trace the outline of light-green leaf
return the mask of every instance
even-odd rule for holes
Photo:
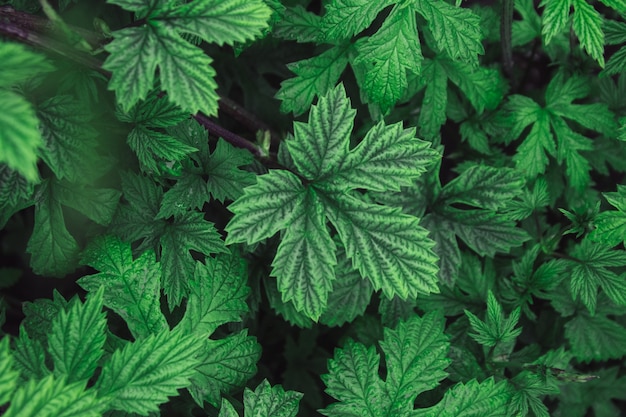
[[[272,275],[278,278],[278,288],[282,295],[283,302],[292,301],[296,309],[303,312],[309,317],[316,321],[325,309],[334,278],[334,267],[337,263],[335,255],[335,246],[327,229],[324,209],[314,189],[307,188],[305,197],[301,205],[295,208],[296,213],[290,225],[281,235],[281,242],[278,247],[276,255],[272,265]]]
[[[32,105],[22,97],[13,92],[0,89],[0,147],[2,151],[0,158],[0,163],[4,163],[21,174],[30,182],[36,182],[39,178],[39,173],[37,168],[38,150],[43,144],[42,137],[38,127],[39,123]]]
[[[20,373],[15,369],[13,356],[11,353],[9,346],[9,336],[4,336],[0,342],[0,405],[3,405],[11,399],[12,394],[17,387],[17,384]]]
[[[265,378],[253,391],[247,388],[244,393],[245,416],[282,417],[296,417],[298,412],[299,404],[303,394],[295,391],[286,391],[279,385],[272,387]]]
[[[154,253],[150,251],[145,252],[134,261],[130,245],[113,236],[106,236],[95,239],[83,254],[82,262],[102,272],[81,278],[78,282],[86,291],[94,291],[104,285],[107,289],[104,296],[104,304],[113,310],[125,320],[132,334],[136,337],[142,337],[159,332],[167,328],[167,323],[160,309],[160,291],[161,269],[160,264],[156,262]]]
[[[574,8],[573,23],[573,29],[580,41],[582,47],[586,50],[589,55],[599,63],[600,67],[604,67],[604,34],[602,30],[603,19],[599,12],[592,7],[586,0],[572,0]]]
[[[95,386],[99,397],[108,399],[110,408],[145,415],[149,412],[158,410],[158,405],[167,401],[169,397],[177,395],[177,391],[190,385],[190,379],[196,372],[195,368],[201,363],[198,355],[204,346],[205,338],[197,334],[186,335],[182,332],[165,329],[145,338],[141,338],[114,352],[110,360],[103,366],[101,374]]]
[[[179,325],[187,333],[197,332],[202,334],[211,335],[221,324],[240,321],[243,314],[249,310],[246,301],[249,291],[247,284],[247,270],[245,262],[240,257],[233,255],[219,255],[215,258],[207,257],[205,261],[206,265],[199,262],[195,262],[195,269],[194,278],[189,281],[190,293],[184,317]]]
[[[104,351],[103,347],[106,339],[106,318],[102,312],[104,287],[100,287],[96,292],[89,295],[87,301],[83,304],[78,300],[73,303],[68,311],[64,310],[60,312],[52,322],[52,330],[48,337],[48,349],[53,359],[55,375],[65,376],[68,383],[75,382],[85,382],[92,376]]]
[[[205,400],[217,407],[220,402],[221,394],[241,386],[257,372],[256,365],[261,355],[261,348],[254,337],[248,336],[246,330],[219,340],[206,340],[204,353],[199,358],[199,364],[195,366],[195,371],[191,378],[192,385],[188,389],[197,404],[202,405]]]
[[[226,227],[228,233],[226,243],[246,242],[251,244],[272,236],[281,229],[285,228],[295,219],[295,208],[302,205],[305,197],[305,190],[300,181],[294,174],[287,171],[272,170],[269,174],[258,177],[257,184],[246,188],[243,195],[228,207],[235,215]]]
[[[33,52],[23,45],[11,42],[0,42],[0,88],[10,87],[18,83],[29,79],[38,74],[51,71],[53,68],[44,55]]]
[[[382,289],[384,294],[389,298],[397,295],[404,299],[415,296],[439,291],[437,285],[437,257],[432,250],[434,243],[427,237],[428,231],[419,226],[417,218],[402,214],[399,210],[388,207],[366,203],[348,194],[335,196],[335,200],[323,200],[328,216],[335,227],[355,268],[371,281],[376,290]]]

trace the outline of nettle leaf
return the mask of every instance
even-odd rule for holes
[[[521,334],[522,328],[515,328],[520,317],[521,310],[520,306],[514,310],[508,318],[505,318],[504,312],[502,308],[491,291],[488,291],[486,320],[482,321],[476,315],[465,309],[465,313],[469,320],[471,327],[477,333],[469,334],[472,338],[482,345],[492,347],[500,343],[507,343],[515,340]]]
[[[557,35],[561,33],[567,26],[569,19],[570,9],[573,5],[573,17],[572,28],[579,40],[582,48],[602,67],[604,67],[604,32],[602,31],[603,21],[602,15],[585,0],[543,0],[540,5],[544,7],[543,14],[543,21],[542,34],[544,35],[546,46]],[[619,12],[623,9],[624,5],[617,2],[605,2],[607,6],[612,7]]]
[[[492,377],[479,383],[474,379],[466,383],[460,383],[447,390],[442,400],[436,405],[428,409],[418,410],[411,415],[414,417],[471,417],[475,416],[496,417],[508,415],[508,407],[511,400],[511,390],[507,385],[506,381],[499,381],[497,384]]]
[[[316,96],[323,96],[336,84],[348,63],[348,50],[347,45],[333,47],[317,56],[286,65],[296,76],[283,81],[280,88],[275,97],[282,101],[280,109],[283,112],[293,112],[295,116],[305,113],[309,108]]]
[[[408,85],[406,72],[410,71],[416,74],[420,73],[423,58],[416,25],[415,12],[410,8],[401,8],[396,5],[375,34],[356,44],[358,55],[354,61],[354,65],[360,65],[364,67],[365,75],[361,88],[367,96],[369,101],[376,103],[380,106],[382,112],[386,113],[403,95]]]
[[[117,3],[128,10],[136,12],[138,18],[145,17],[146,23],[140,27],[132,27],[113,32],[114,40],[104,47],[110,54],[102,67],[113,72],[109,88],[116,91],[117,102],[126,110],[130,109],[136,102],[145,98],[153,84],[155,72],[158,66],[162,86],[168,93],[168,98],[185,110],[192,113],[200,111],[210,115],[216,114],[218,96],[215,90],[217,86],[214,79],[215,72],[210,65],[212,61],[201,49],[184,39],[181,35],[190,34],[197,36],[206,42],[231,45],[253,39],[265,29],[272,10],[260,0],[247,1],[241,0],[218,1],[214,0],[199,0],[167,7],[155,7],[149,0]]]
[[[0,163],[6,163],[11,169],[15,170],[30,182],[36,182],[39,178],[37,166],[38,150],[43,144],[42,138],[38,128],[39,123],[32,105],[22,96],[6,88],[27,80],[39,74],[51,71],[52,67],[44,56],[31,51],[24,46],[16,43],[0,42],[0,147],[3,151],[0,157]]]
[[[13,355],[11,353],[9,345],[9,337],[4,336],[0,342],[0,406],[10,401],[13,393],[18,386],[18,380],[20,373],[15,368]]]
[[[603,104],[573,104],[572,101],[587,96],[589,89],[587,81],[582,77],[576,76],[566,79],[561,71],[552,78],[546,90],[545,96],[546,104],[543,108],[531,99],[521,96],[512,96],[507,106],[515,127],[509,132],[509,139],[516,139],[528,125],[533,124],[528,135],[518,149],[514,159],[519,169],[527,174],[527,178],[534,178],[538,175],[544,173],[549,163],[548,155],[556,157],[558,164],[566,164],[566,171],[569,182],[575,190],[582,191],[589,185],[591,166],[580,152],[593,149],[592,140],[574,131],[566,119],[570,120],[589,129],[611,136],[616,131],[617,127],[613,113]],[[556,136],[556,146],[554,141]]]
[[[194,277],[189,283],[191,290],[184,317],[178,326],[183,328],[186,333],[196,332],[211,335],[221,324],[240,321],[243,314],[248,311],[246,299],[250,291],[247,285],[247,270],[245,262],[241,258],[231,255],[219,255],[215,258],[206,258],[206,265],[196,261]]]
[[[422,317],[415,315],[392,330],[386,328],[381,346],[387,364],[387,377],[383,381],[379,375],[380,358],[374,346],[368,348],[360,343],[349,340],[342,349],[335,349],[334,358],[328,362],[328,374],[323,375],[322,379],[327,387],[325,391],[338,401],[320,411],[325,415],[330,416],[362,415],[365,413],[370,416],[408,416],[413,410],[415,398],[421,393],[437,386],[447,375],[444,370],[451,361],[446,357],[449,346],[447,339],[443,332],[444,318],[438,313],[430,313]]]
[[[62,378],[57,379],[52,374],[42,379],[32,379],[19,387],[14,393],[9,407],[3,415],[10,417],[35,417],[72,416],[99,417],[106,409],[106,402],[96,396],[95,390],[86,390],[83,381],[69,384]]]
[[[244,391],[244,416],[290,417],[296,417],[298,412],[299,404],[303,394],[295,391],[286,391],[279,385],[272,387],[265,378],[253,391],[248,388]],[[230,402],[223,398],[221,402],[220,412],[218,417],[240,417]]]
[[[106,236],[95,239],[85,250],[82,257],[82,262],[102,272],[81,278],[78,282],[86,291],[96,291],[100,286],[104,286],[107,290],[104,295],[104,304],[122,317],[126,322],[132,334],[136,337],[144,337],[161,331],[167,328],[167,323],[160,309],[160,293],[161,265],[157,263],[153,252],[147,251],[134,260],[130,244],[124,242],[117,238],[110,236]]]
[[[3,150],[0,162],[5,163],[25,177],[29,182],[36,182],[39,178],[39,173],[37,168],[38,150],[43,144],[42,137],[38,127],[39,123],[33,106],[21,96],[13,92],[0,89],[0,146]]]
[[[75,239],[66,228],[63,210],[57,196],[54,191],[54,183],[50,180],[45,180],[40,187],[35,208],[35,219],[33,233],[28,241],[27,250],[31,255],[31,266],[36,273],[43,275],[49,275],[61,277],[74,270],[77,266],[80,249]]]
[[[79,301],[74,302],[68,310],[61,311],[53,320],[51,332],[48,337],[48,349],[53,359],[55,375],[65,376],[68,383],[88,380],[93,374],[104,351],[103,347],[106,339],[106,318],[102,312],[104,287],[100,287],[95,293],[90,294],[84,304]]]
[[[123,349],[115,351],[109,361],[105,363],[95,386],[99,397],[107,400],[110,408],[143,415],[158,411],[158,405],[167,401],[169,397],[177,395],[177,391],[190,385],[190,380],[200,362],[198,355],[204,346],[205,339],[196,334],[187,335],[180,331],[171,331],[166,328],[144,338],[140,338],[133,342],[126,344]]]
[[[194,275],[195,262],[189,250],[195,250],[205,256],[215,253],[228,253],[219,234],[212,223],[205,220],[203,212],[193,211],[185,211],[169,220],[162,219],[159,213],[163,198],[163,189],[148,177],[125,172],[122,176],[123,195],[127,203],[120,205],[109,230],[130,242],[141,240],[138,251],[149,249],[158,253],[163,273],[161,284],[167,297],[168,305],[172,308],[180,304],[182,298],[189,294],[188,279]]]
[[[284,229],[282,240],[273,263],[279,289],[284,302],[292,301],[296,309],[316,321],[325,310],[335,276],[333,268],[336,262],[335,248],[326,224],[328,218],[338,230],[343,245],[355,268],[371,281],[376,289],[383,288],[386,296],[391,297],[397,294],[402,298],[437,290],[434,279],[436,259],[431,250],[433,243],[426,236],[426,231],[419,226],[417,218],[402,214],[396,210],[364,201],[364,196],[353,191],[358,188],[380,191],[393,190],[419,177],[439,154],[414,137],[414,130],[403,130],[399,124],[386,126],[382,123],[376,125],[356,148],[349,150],[350,135],[355,112],[351,107],[342,84],[320,99],[311,110],[308,123],[296,122],[294,126],[295,137],[287,141],[287,147],[300,177],[292,172],[275,170],[259,177],[257,184],[244,190],[244,195],[228,207],[235,215],[227,226],[227,243],[245,242],[251,244],[262,240]]]
[[[199,356],[199,362],[190,378],[191,384],[188,389],[195,402],[202,407],[204,400],[217,407],[223,394],[242,386],[257,373],[256,365],[261,355],[261,347],[253,336],[248,336],[246,329],[238,333],[229,336],[223,339],[215,340],[208,339],[205,343],[204,354]]]
[[[590,232],[589,239],[607,244],[612,247],[626,240],[626,186],[617,184],[617,192],[604,193],[603,195],[611,205],[618,210],[606,210],[598,214],[594,220],[595,229]]]
[[[469,9],[451,5],[443,0],[422,0],[406,3],[389,0],[374,2],[362,0],[332,0],[324,4],[325,13],[319,25],[315,22],[309,25],[319,26],[320,35],[310,35],[303,40],[329,43],[335,46],[321,55],[291,64],[290,68],[296,73],[296,77],[285,81],[276,96],[283,101],[281,111],[293,111],[297,115],[304,111],[315,95],[323,95],[334,84],[346,65],[348,40],[357,35],[370,26],[381,12],[389,10],[381,26],[370,36],[362,37],[351,46],[349,59],[365,101],[377,106],[377,110],[384,115],[405,95],[409,86],[408,76],[420,75],[424,59],[416,22],[416,12],[424,17],[428,23],[427,29],[439,52],[471,66],[478,66],[477,55],[483,53],[480,17]],[[485,88],[495,85],[484,82]],[[440,85],[445,86],[445,76]],[[432,95],[438,98],[442,95]]]
[[[58,179],[66,179],[75,183],[88,183],[101,176],[107,169],[106,162],[97,156],[98,141],[96,140],[97,132],[90,124],[92,117],[87,107],[70,96],[64,95],[58,95],[51,98],[38,105],[37,115],[41,123],[41,130],[44,141],[44,147],[40,150],[42,158]]]
[[[598,288],[601,287],[610,300],[617,305],[626,306],[626,283],[624,275],[620,275],[609,269],[623,266],[626,262],[626,252],[622,250],[613,250],[599,243],[594,243],[588,239],[584,239],[578,246],[571,251],[571,255],[575,260],[564,259],[560,261],[567,267],[567,275],[571,277],[570,286],[573,298],[579,297],[593,317],[597,306]]]
[[[450,5],[449,3],[439,0],[418,0],[415,7],[420,14],[428,21],[429,29],[439,49],[446,52],[451,58],[477,64],[477,54],[484,54],[480,24],[480,17],[468,9]]]

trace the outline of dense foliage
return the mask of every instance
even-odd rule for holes
[[[626,404],[626,0],[461,1],[437,0],[5,0],[0,7],[0,410],[3,416],[202,416],[459,417],[518,416],[617,417]]]

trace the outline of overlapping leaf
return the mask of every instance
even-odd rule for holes
[[[405,215],[396,210],[367,202],[359,193],[352,191],[358,188],[380,191],[397,190],[399,186],[419,177],[439,154],[414,137],[414,130],[405,130],[398,125],[386,126],[381,123],[371,129],[361,144],[350,151],[350,135],[355,112],[351,109],[342,84],[321,98],[311,111],[308,123],[295,123],[295,138],[286,143],[299,175],[286,171],[273,171],[260,177],[256,185],[246,188],[243,196],[229,207],[236,214],[226,228],[228,232],[227,243],[245,242],[255,243],[283,229],[282,241],[273,263],[283,301],[292,300],[297,310],[316,320],[325,309],[334,278],[335,249],[326,226],[326,216],[334,224],[353,266],[372,282],[375,289],[383,289],[388,298],[398,294],[402,298],[438,290],[435,284],[436,260],[431,250],[433,244],[419,225],[417,218]]]
[[[449,346],[447,338],[443,333],[444,319],[437,313],[430,313],[422,317],[414,316],[405,322],[401,322],[395,330],[385,329],[384,339],[381,343],[387,366],[387,377],[383,381],[379,375],[380,358],[374,347],[367,348],[362,344],[349,340],[342,349],[337,349],[333,359],[329,361],[328,368],[329,373],[322,376],[328,394],[338,400],[321,412],[329,417],[365,415],[373,417],[409,416],[413,409],[416,396],[435,387],[447,375],[444,371],[450,361],[446,357]]]
[[[247,388],[244,393],[244,416],[251,416],[278,417],[296,417],[298,412],[299,402],[303,394],[293,391],[286,391],[279,385],[272,387],[267,380],[263,380],[253,391]],[[219,417],[239,417],[232,404],[224,398],[221,403]]]
[[[114,39],[105,48],[110,54],[102,67],[113,72],[109,88],[116,91],[117,102],[126,110],[130,109],[136,102],[145,98],[154,83],[155,71],[158,66],[162,88],[168,92],[168,98],[185,110],[192,113],[200,111],[213,115],[217,112],[217,86],[214,79],[215,72],[210,65],[212,61],[201,49],[183,38],[181,34],[192,34],[208,42],[222,44],[232,44],[252,39],[266,27],[272,10],[260,0],[249,1],[241,0],[218,1],[214,0],[195,0],[187,3],[174,5],[156,4],[149,0],[129,2],[123,1],[115,3],[136,13],[138,18],[145,18],[145,24],[138,27],[131,27],[113,32]]]

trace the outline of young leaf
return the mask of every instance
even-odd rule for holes
[[[201,111],[210,115],[216,114],[218,97],[215,91],[217,86],[214,79],[215,72],[210,65],[212,61],[202,50],[182,38],[180,34],[193,34],[208,42],[232,44],[252,39],[264,29],[272,11],[260,0],[249,1],[237,0],[220,1],[210,0],[199,0],[169,7],[155,7],[147,0],[131,3],[123,2],[118,4],[141,15],[147,13],[145,25],[122,29],[113,33],[114,40],[104,48],[111,53],[102,66],[113,73],[109,88],[116,91],[117,102],[126,110],[130,109],[136,102],[145,98],[154,81],[154,74],[158,65],[163,89],[168,92],[168,98],[185,110],[194,113]]]
[[[476,333],[470,334],[471,337],[479,343],[485,346],[492,347],[499,343],[507,343],[515,340],[521,334],[522,328],[515,328],[520,317],[521,310],[518,306],[506,319],[502,308],[491,291],[488,292],[486,321],[481,320],[467,309],[465,313],[468,318],[473,329]]]
[[[9,401],[10,401],[12,394],[17,387],[17,384],[20,373],[15,369],[13,357],[9,348],[9,337],[5,336],[0,341],[0,405],[3,405]]]
[[[104,286],[108,289],[104,295],[104,305],[112,309],[124,319],[134,337],[143,337],[160,332],[167,328],[167,323],[160,309],[160,291],[161,269],[160,264],[155,261],[154,252],[146,251],[134,261],[130,244],[123,242],[119,239],[111,236],[105,236],[96,239],[88,246],[83,254],[82,262],[102,272],[81,278],[78,282],[86,291],[96,291],[100,286]]]
[[[254,337],[248,336],[246,329],[244,331],[231,335],[223,339],[206,341],[204,353],[198,358],[199,362],[195,367],[195,372],[190,376],[191,384],[189,391],[197,404],[202,405],[206,401],[217,407],[220,402],[221,393],[226,393],[235,388],[240,387],[257,372],[256,365],[261,355],[261,348]],[[200,336],[196,332],[196,337]]]
[[[106,409],[106,402],[96,397],[95,390],[85,390],[85,384],[80,382],[67,384],[63,378],[57,380],[52,374],[40,380],[32,379],[18,388],[13,396],[9,407],[2,417],[45,417],[68,416],[100,417]]]
[[[447,338],[443,333],[444,319],[437,313],[430,313],[422,317],[415,315],[405,322],[400,323],[395,330],[385,329],[384,336],[381,347],[385,355],[387,366],[387,376],[384,382],[379,375],[379,356],[373,347],[367,348],[362,344],[349,340],[343,348],[335,350],[334,358],[329,361],[328,366],[329,373],[322,376],[328,394],[338,400],[322,411],[326,416],[365,415],[374,417],[407,415],[412,410],[415,397],[421,393],[434,387],[446,376],[444,370],[450,362],[446,357],[449,346]]]
[[[190,386],[190,380],[200,362],[198,355],[204,346],[205,339],[197,334],[186,335],[182,332],[163,329],[145,338],[140,338],[114,353],[109,361],[103,366],[101,374],[95,386],[99,397],[108,401],[109,408],[145,415],[149,412],[158,410],[158,405],[167,401],[168,397],[177,395],[177,390]]]
[[[68,383],[86,381],[93,375],[99,360],[104,352],[106,320],[102,312],[104,287],[100,287],[96,292],[90,295],[84,305],[79,301],[73,302],[68,311],[62,310],[52,322],[52,330],[48,338],[48,349],[53,359],[55,375],[65,376]]]
[[[206,258],[206,265],[196,261],[194,277],[189,283],[191,291],[184,316],[179,325],[186,333],[195,332],[208,335],[212,334],[219,326],[226,323],[240,321],[242,316],[248,309],[246,302],[249,291],[247,284],[247,270],[245,262],[237,256],[231,255],[219,255],[215,258]]]

